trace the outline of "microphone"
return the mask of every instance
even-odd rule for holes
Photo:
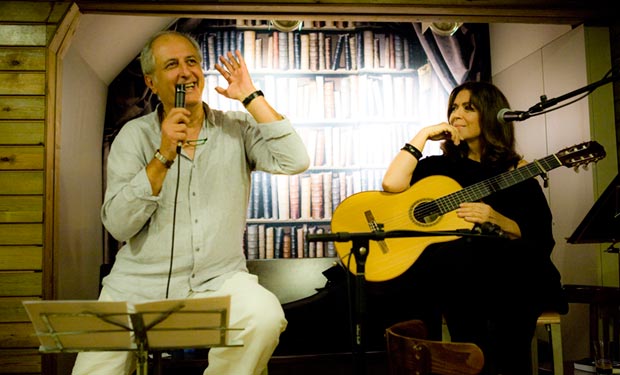
[[[497,114],[497,119],[502,125],[506,125],[508,122],[517,121],[523,121],[531,117],[530,113],[525,111],[514,111],[507,108],[502,108]]]
[[[183,84],[177,84],[175,88],[175,107],[179,108],[184,107],[185,107],[185,85]],[[178,142],[177,147],[177,154],[181,153],[182,146],[182,142]]]

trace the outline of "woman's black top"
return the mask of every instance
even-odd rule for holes
[[[413,271],[432,279],[432,283],[445,298],[446,304],[467,304],[476,303],[482,309],[504,309],[519,306],[541,311],[550,309],[565,313],[569,310],[562,291],[559,273],[550,258],[555,243],[552,231],[552,215],[545,196],[537,179],[531,178],[507,188],[497,191],[481,200],[496,211],[513,220],[520,226],[521,239],[512,240],[503,238],[475,237],[466,237],[453,241],[436,243],[427,247],[421,256],[412,267]],[[494,177],[506,171],[487,168],[480,163],[469,159],[455,159],[444,156],[432,156],[421,159],[413,174],[411,182],[415,190],[415,183],[425,177],[440,175],[452,178],[463,187]]]

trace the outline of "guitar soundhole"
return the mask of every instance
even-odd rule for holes
[[[409,211],[409,216],[412,221],[420,225],[425,226],[429,226],[434,224],[440,217],[440,212],[438,207],[435,201],[431,200],[420,200],[412,205]]]

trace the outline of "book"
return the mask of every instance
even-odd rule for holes
[[[289,191],[290,219],[299,219],[301,215],[300,196],[300,175],[291,175],[289,179]]]
[[[578,360],[574,362],[574,368],[581,371],[593,373],[596,373],[596,369],[593,358],[583,358],[585,359]],[[613,374],[620,374],[620,362],[614,360],[613,365]]]
[[[325,36],[323,32],[318,32],[318,70],[322,71],[326,69],[326,59]]]
[[[258,225],[248,225],[246,228],[246,259],[258,259]]]
[[[292,237],[292,228],[289,226],[284,226],[286,227],[282,227],[283,232],[282,237],[282,258],[291,258],[292,256],[292,243],[291,245]]]
[[[265,236],[266,234],[265,229],[266,229],[264,224],[259,224],[258,227],[258,259],[265,259],[266,257],[266,240]]]
[[[372,69],[374,66],[374,55],[375,57],[374,48],[374,33],[370,30],[365,30],[362,35],[363,43],[363,69]]]
[[[331,67],[332,70],[337,70],[340,66],[341,55],[342,55],[344,49],[344,45],[345,41],[344,34],[338,36],[338,41],[337,41],[335,49]]]
[[[278,226],[274,228],[274,258],[283,258],[283,238],[284,232],[283,227],[279,226]]]
[[[274,227],[270,226],[265,228],[265,234],[265,259],[274,259],[275,257],[275,242],[274,244],[275,232]]]
[[[300,69],[306,71],[310,69],[310,38],[309,34],[300,34]]]
[[[301,219],[311,219],[311,177],[308,175],[303,175],[300,179],[300,192],[301,190],[300,197],[300,215]]]
[[[278,218],[281,220],[286,220],[290,219],[290,207],[289,180],[289,175],[277,175],[277,182],[278,210]]]

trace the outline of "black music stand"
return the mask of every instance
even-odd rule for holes
[[[566,241],[571,244],[588,243],[612,243],[606,251],[618,253],[618,249],[613,246],[620,241],[620,175],[617,175],[597,200],[593,206],[573,233]]]
[[[306,240],[310,242],[326,241],[343,242],[352,242],[351,254],[353,254],[356,263],[355,282],[355,299],[354,303],[356,315],[353,323],[354,337],[352,352],[354,365],[354,374],[365,375],[366,364],[365,353],[366,346],[365,327],[366,312],[365,275],[365,266],[366,260],[370,251],[370,241],[381,241],[387,238],[399,238],[422,237],[436,236],[445,237],[471,237],[504,238],[497,234],[493,234],[489,235],[468,229],[460,229],[455,231],[431,231],[399,230],[385,231],[379,230],[372,232],[360,232],[356,233],[344,232],[317,234],[306,234]],[[350,271],[349,267],[346,268]]]
[[[241,343],[229,342],[228,330],[242,330],[228,328],[228,314],[230,303],[230,296],[197,299],[175,300],[167,300],[130,305],[125,302],[79,301],[24,301],[23,304],[33,324],[41,345],[40,351],[46,353],[93,351],[135,351],[138,359],[137,375],[147,375],[148,350],[165,350],[189,348],[201,348],[221,346],[241,346]]]
[[[597,200],[570,237],[566,241],[571,244],[589,243],[594,244],[611,243],[605,252],[612,253],[618,253],[619,249],[614,246],[620,241],[620,174],[616,176]],[[564,288],[573,293],[577,302],[590,304],[590,353],[593,354],[593,348],[592,339],[598,337],[599,323],[598,318],[600,313],[609,316],[605,309],[611,308],[617,314],[618,310],[616,297],[618,293],[618,288],[581,285],[568,285]],[[603,338],[609,341],[609,330],[603,329]],[[615,353],[616,359],[620,352],[620,348],[616,342]],[[615,326],[616,341],[617,342],[617,322]],[[619,269],[620,267],[620,255],[619,257]]]

